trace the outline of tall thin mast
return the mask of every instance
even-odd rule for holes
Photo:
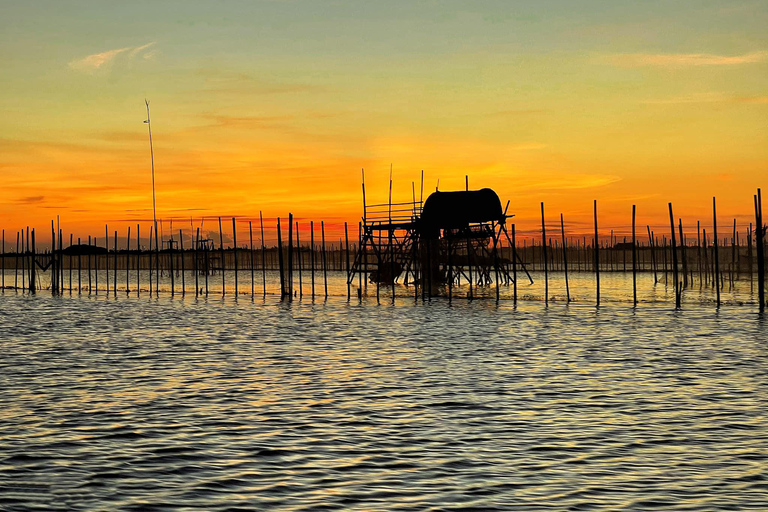
[[[156,217],[156,206],[155,183],[154,158],[153,153],[153,147],[151,131],[150,110],[148,100],[145,99],[145,103],[147,111],[147,120],[143,121],[148,125],[149,140],[150,144],[151,162],[152,185],[153,203],[153,220],[155,240],[156,256],[156,262],[159,266],[159,251],[157,218]]]

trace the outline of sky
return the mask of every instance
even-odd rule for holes
[[[0,225],[9,237],[26,225],[48,234],[53,218],[76,237],[102,234],[105,223],[121,231],[140,222],[146,231],[152,218],[152,185],[145,99],[150,100],[158,217],[188,230],[218,216],[238,216],[240,229],[262,212],[268,223],[291,212],[301,222],[325,220],[336,237],[344,220],[355,226],[362,215],[361,172],[364,168],[368,202],[387,202],[391,166],[394,201],[409,200],[424,171],[424,191],[461,189],[489,187],[495,189],[523,232],[535,233],[543,200],[549,225],[556,226],[562,212],[570,235],[591,231],[593,200],[597,200],[602,232],[629,233],[632,205],[637,205],[638,224],[668,230],[668,202],[687,226],[712,224],[712,196],[718,196],[718,221],[728,226],[736,218],[741,231],[754,219],[753,194],[766,183],[768,161],[768,1],[408,1],[98,1],[0,0]]]

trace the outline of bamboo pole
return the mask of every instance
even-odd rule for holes
[[[296,237],[297,258],[298,268],[298,281],[299,279],[298,293],[300,298],[303,298],[302,266],[303,267],[301,247],[300,240],[300,234],[299,223],[297,220],[295,223]]]
[[[88,239],[88,255],[87,259],[88,281],[88,295],[91,295],[92,291],[92,277],[91,273],[92,267],[92,246],[91,242],[92,238],[89,234]],[[53,272],[51,278],[53,284]]]
[[[293,217],[292,213],[289,213],[288,222],[288,233],[287,264],[287,278],[288,298],[289,302],[293,300]]]
[[[280,219],[278,216],[277,221],[277,230],[278,252],[279,271],[280,279],[280,295],[282,301],[285,297],[286,293],[285,277],[283,265],[283,259],[282,240]]]
[[[542,237],[542,257],[544,274],[545,288],[545,304],[548,304],[548,271],[547,248],[547,243],[545,221],[544,207],[544,203],[541,201],[541,215]]]
[[[114,232],[114,255],[113,288],[113,292],[115,297],[117,297],[117,276],[118,272],[117,271],[118,267],[117,262],[118,264],[118,233],[116,229]]]
[[[322,262],[323,268],[324,290],[325,298],[329,297],[328,296],[327,275],[326,249],[325,241],[324,222],[325,221],[321,221],[322,248]]]
[[[312,298],[314,301],[315,295],[315,268],[316,264],[315,257],[314,232],[314,225],[313,221],[310,221],[310,255],[311,277],[311,286]]]
[[[759,312],[763,313],[766,305],[765,298],[765,243],[764,236],[765,234],[762,216],[761,195],[761,189],[757,188],[757,193],[754,197],[755,209],[755,233],[757,257],[758,290]]]
[[[562,245],[563,265],[565,282],[566,290],[566,298],[568,304],[571,301],[570,296],[568,273],[567,246],[564,227],[564,222],[563,215],[561,212],[560,216],[561,224]]]
[[[148,256],[149,283],[149,293],[151,298],[153,290],[153,266],[152,262],[154,254],[152,249],[154,244],[152,244],[153,238],[154,226],[150,225],[149,239],[148,248],[149,253]]]
[[[720,273],[719,262],[719,254],[718,245],[717,226],[716,203],[716,199],[717,198],[713,197],[713,226],[714,248],[715,281],[716,289],[716,295],[717,307],[719,308],[721,304],[720,289],[720,281],[719,277]]]
[[[683,219],[679,218],[679,222],[680,248],[682,264],[683,276],[683,287],[686,288],[688,287],[688,273],[686,251],[686,242],[683,231],[682,220]]]
[[[351,298],[350,266],[350,252],[348,230],[348,225],[346,221],[344,224],[345,237],[346,251],[346,266],[347,296],[349,302]],[[298,230],[297,232],[297,242],[298,240]]]
[[[82,247],[81,243],[81,239],[79,236],[78,240],[78,256],[77,254],[78,262],[78,295],[81,295],[82,281],[81,277],[82,271],[82,266],[81,247]]]
[[[518,296],[517,275],[517,261],[516,238],[515,225],[513,222],[512,226],[512,232],[511,243],[512,247],[513,277],[513,299],[516,306],[517,303]]]
[[[182,288],[182,296],[185,296],[186,291],[185,282],[185,253],[183,243],[183,234],[181,229],[179,229],[179,245],[181,257],[181,266]]]
[[[655,253],[655,246],[652,233],[648,224],[647,227],[649,242],[649,248],[651,255],[651,264],[654,276],[654,284],[658,283],[657,270],[656,258]]]
[[[171,296],[174,297],[175,295],[175,271],[174,267],[173,236],[172,226],[170,227],[167,254],[169,272],[170,280]],[[171,219],[171,226],[173,221]],[[161,235],[161,239],[163,238]]]
[[[136,232],[137,242],[136,273],[136,285],[137,297],[140,296],[140,292],[141,290],[140,285],[140,281],[142,253],[142,249],[140,241],[140,225],[141,224],[137,223]]]
[[[597,203],[595,199],[593,204],[594,212],[594,258],[595,264],[596,286],[596,305],[599,306],[600,304],[600,280],[599,249],[598,228]]]
[[[235,217],[232,217],[233,235],[233,249],[234,253],[233,257],[234,269],[234,289],[235,297],[237,297],[239,292],[238,287],[238,260],[237,256],[238,250],[236,234],[236,222]],[[290,232],[290,225],[289,230]]]
[[[31,242],[30,281],[29,291],[33,294],[37,293],[36,292],[36,251],[35,230],[34,227],[31,231]]]
[[[107,298],[109,295],[109,238],[108,227],[109,226],[105,225],[105,247],[106,251],[105,256],[105,263],[106,285],[106,292]],[[71,284],[71,263],[70,265],[70,286]],[[70,247],[72,243],[72,239],[70,239]],[[71,255],[70,260],[71,262]],[[71,291],[71,285],[70,288]]]
[[[221,258],[220,265],[222,277],[222,297],[224,297],[226,293],[225,268],[225,256],[223,242],[223,232],[221,220],[221,217],[218,217],[219,230],[220,238],[220,256]]]
[[[255,296],[255,264],[254,257],[253,236],[252,221],[249,220],[249,227],[250,249],[250,264],[251,278],[251,282],[252,300]]]
[[[264,238],[264,234],[263,219],[262,213],[260,210],[260,219],[261,235],[262,257],[262,268],[263,288],[263,292],[264,298],[266,295],[266,250]]]
[[[16,243],[16,247],[14,265],[14,290],[18,292],[18,278],[19,246],[20,234],[17,230]]]
[[[637,307],[637,259],[636,236],[636,205],[633,205],[632,210],[632,264],[633,286],[633,303],[634,307]]]
[[[681,309],[681,294],[680,285],[678,277],[678,264],[676,246],[675,229],[672,205],[670,201],[669,205],[669,209],[671,232],[671,242],[672,252],[673,270],[674,288],[676,309]]]
[[[130,291],[129,288],[129,281],[130,275],[129,277],[130,263],[130,238],[131,228],[129,225],[127,229],[126,248],[125,264],[126,280],[126,295],[128,295]],[[90,268],[89,273],[90,275]]]
[[[199,296],[200,289],[199,286],[199,257],[198,253],[200,241],[200,230],[199,226],[196,230],[194,247],[193,248],[193,263],[195,278],[195,297]]]

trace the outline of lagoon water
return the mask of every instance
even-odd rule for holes
[[[281,303],[274,297],[157,297],[24,294],[6,291],[0,297],[0,510],[704,510],[768,510],[768,320],[746,306],[689,305],[681,311],[650,301],[635,310],[622,301],[598,309],[584,304],[495,301],[416,301],[402,297],[392,303],[339,298]]]

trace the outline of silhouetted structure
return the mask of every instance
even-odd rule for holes
[[[421,289],[422,297],[430,296],[446,287],[451,298],[453,286],[461,283],[462,279],[470,285],[468,297],[473,296],[473,287],[514,282],[508,267],[511,261],[500,257],[499,249],[503,238],[509,239],[506,228],[507,215],[497,194],[488,187],[478,190],[441,192],[435,190],[424,203],[414,200],[408,203],[365,204],[359,249],[348,275],[348,283],[353,283],[356,274],[366,275],[372,283],[392,285],[403,275],[405,284],[414,284],[416,297]]]

